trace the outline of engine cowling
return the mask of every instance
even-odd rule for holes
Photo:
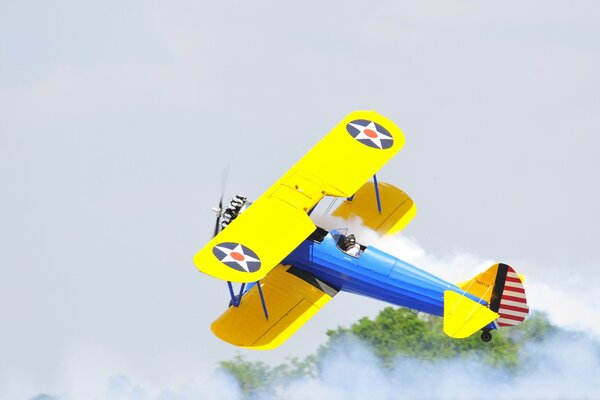
[[[231,199],[229,204],[222,212],[220,224],[222,229],[223,229],[248,208],[251,204],[245,196],[237,195]]]

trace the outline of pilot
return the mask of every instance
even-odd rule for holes
[[[354,234],[350,234],[344,238],[344,251],[349,255],[354,257],[358,257],[360,255],[361,251],[360,245],[356,243],[355,235]]]

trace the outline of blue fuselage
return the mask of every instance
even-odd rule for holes
[[[338,239],[330,232],[319,242],[311,240],[306,240],[284,260],[282,264],[290,264],[309,273],[339,290],[374,298],[434,315],[442,316],[444,312],[444,291],[451,290],[464,295],[476,301],[482,300],[465,292],[456,286],[401,260],[373,247],[367,247],[358,258],[347,254],[337,246]]]

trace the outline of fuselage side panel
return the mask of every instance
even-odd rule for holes
[[[377,299],[424,312],[434,315],[442,316],[444,312],[444,291],[451,290],[486,305],[484,301],[464,291],[458,287],[412,265],[371,246],[366,248],[359,257],[354,257],[347,254],[338,247],[336,238],[330,233],[320,242],[306,240],[287,257],[283,263],[293,265],[298,268],[306,271],[340,290]]]

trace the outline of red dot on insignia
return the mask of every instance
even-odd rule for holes
[[[378,134],[374,131],[370,129],[365,129],[364,132],[364,134],[370,138],[377,138],[378,136]]]
[[[230,253],[231,258],[232,258],[237,261],[243,261],[245,259],[244,255],[238,252],[233,251],[233,252]]]

